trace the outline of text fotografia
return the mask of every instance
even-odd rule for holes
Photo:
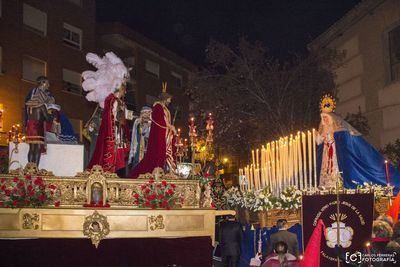
[[[346,252],[345,257],[345,262],[348,263],[355,263],[359,264],[364,263],[385,262],[396,263],[396,252],[384,254],[379,253],[375,254],[374,253],[368,254],[359,252],[351,253],[350,252]]]

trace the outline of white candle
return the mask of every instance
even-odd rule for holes
[[[307,131],[307,135],[308,153],[308,168],[309,186],[309,190],[311,190],[312,184],[312,136],[310,131]]]
[[[306,136],[304,132],[302,132],[302,141],[303,157],[303,166],[304,188],[306,189],[308,188],[307,184],[307,180],[306,163]]]
[[[313,153],[313,165],[314,181],[314,187],[316,190],[317,186],[317,181],[316,164],[316,134],[315,129],[312,129],[312,133]]]

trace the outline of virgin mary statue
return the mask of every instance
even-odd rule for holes
[[[364,182],[381,185],[387,185],[387,180],[385,166],[385,159],[373,146],[366,141],[359,131],[358,131],[338,115],[334,113],[335,107],[335,101],[331,96],[325,95],[321,101],[320,110],[321,108],[321,121],[319,127],[317,139],[318,148],[317,167],[321,186],[328,188],[335,187],[336,183],[337,177],[341,177],[343,183],[345,188],[355,188]],[[388,167],[391,178],[390,185],[395,186],[394,190],[398,192],[400,184],[400,172],[390,164]]]

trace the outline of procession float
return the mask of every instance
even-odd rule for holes
[[[64,129],[68,120],[61,121],[51,113],[49,107],[56,107],[58,115],[61,108],[56,106],[55,100],[48,92],[49,83],[45,77],[38,78],[37,87],[32,90],[26,100],[27,126],[24,131],[20,125],[14,125],[8,134],[9,152],[8,171],[0,176],[0,238],[10,240],[33,238],[41,240],[57,239],[62,240],[89,239],[95,248],[107,247],[107,240],[130,240],[157,239],[151,246],[156,246],[173,238],[175,244],[186,238],[194,238],[199,245],[181,244],[182,249],[197,249],[202,252],[195,256],[179,256],[183,251],[176,251],[177,256],[169,262],[163,262],[155,256],[149,266],[170,263],[186,263],[181,259],[188,258],[186,264],[193,266],[211,266],[211,257],[204,257],[201,253],[210,254],[214,241],[216,216],[235,213],[232,211],[220,211],[215,208],[222,196],[222,191],[217,194],[221,197],[213,199],[215,188],[223,191],[223,185],[215,168],[213,149],[213,123],[212,114],[207,115],[206,136],[198,136],[194,118],[189,119],[189,135],[185,139],[180,129],[175,129],[168,107],[172,97],[167,91],[167,84],[163,83],[162,92],[152,108],[144,107],[138,116],[127,109],[124,102],[126,82],[129,78],[129,71],[114,53],[108,52],[102,57],[90,52],[85,59],[97,69],[82,72],[83,81],[82,86],[88,100],[98,103],[96,110],[85,126],[84,135],[91,142],[89,154],[90,160],[85,167],[84,147],[75,140],[66,140],[60,130],[56,131],[54,126]],[[127,120],[134,120],[132,132],[129,132]],[[118,172],[128,170],[123,177],[118,176]]]

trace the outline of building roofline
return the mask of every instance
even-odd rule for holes
[[[369,14],[386,0],[364,0],[358,4],[353,8],[349,11],[341,18],[328,28],[328,29],[318,36],[307,45],[308,50],[312,50],[320,48],[325,46],[329,43],[334,39],[339,36],[345,31],[364,17]]]
[[[127,38],[140,48],[152,54],[169,62],[174,61],[176,65],[187,70],[187,71],[192,72],[197,71],[198,67],[184,58],[180,56],[166,48],[154,41],[139,33],[135,31],[129,27],[119,22],[108,22],[104,23],[98,23],[96,27],[96,33],[102,36],[110,34],[119,34]]]

